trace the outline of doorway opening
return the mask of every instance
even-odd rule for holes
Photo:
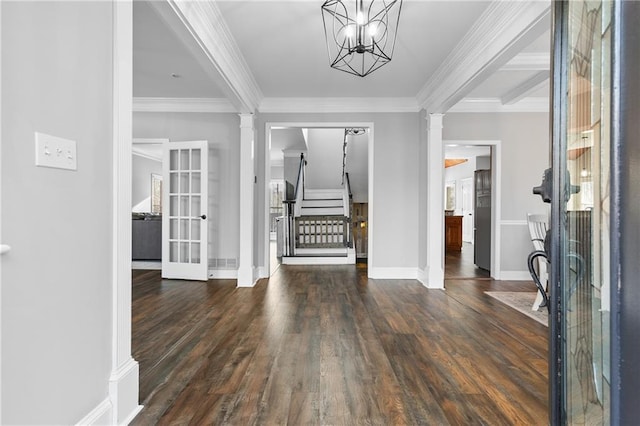
[[[373,123],[266,123],[265,130],[267,151],[265,155],[265,258],[266,276],[272,275],[284,259],[285,263],[328,264],[360,263],[371,264],[372,206]],[[290,219],[287,215],[286,200],[295,200],[301,165],[304,164],[304,183],[305,205],[299,199],[297,204],[319,212],[336,207],[321,205],[325,198],[343,206],[341,212],[336,214],[344,216],[346,221],[337,226],[341,233],[349,234],[349,242],[343,250],[336,247],[297,249],[293,257],[291,247],[296,235],[293,230],[302,223]],[[351,195],[339,196],[319,196],[337,190]],[[357,135],[346,135],[345,129],[364,129]],[[323,223],[305,227],[309,229],[326,229]],[[327,246],[336,246],[330,242]],[[329,253],[332,249],[337,253]]]
[[[444,211],[444,273],[445,279],[498,279],[500,270],[499,247],[500,242],[499,213],[498,209],[500,196],[499,167],[500,146],[498,141],[444,141],[443,181]]]
[[[132,269],[161,270],[162,250],[162,197],[163,153],[164,145],[169,139],[156,139],[134,138],[132,142],[132,190],[131,205],[132,227]]]

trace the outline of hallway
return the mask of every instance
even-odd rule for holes
[[[462,245],[462,250],[458,253],[449,251],[445,252],[445,279],[490,279],[490,272],[479,268],[474,263],[474,245],[470,243],[464,242]]]
[[[365,266],[311,267],[281,266],[269,281],[263,280],[253,289],[237,289],[233,280],[214,280],[205,283],[161,280],[158,271],[133,271],[133,352],[140,365],[140,401],[145,407],[133,424],[451,424],[546,424],[547,403],[547,328],[483,294],[484,290],[530,290],[523,282],[447,281],[447,291],[428,290],[414,280],[367,280]]]

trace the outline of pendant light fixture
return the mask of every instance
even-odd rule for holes
[[[394,49],[400,14],[402,0],[326,0],[321,8],[322,12],[326,40],[331,67],[345,72],[363,77],[371,73],[391,61]]]

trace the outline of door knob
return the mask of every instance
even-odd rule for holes
[[[207,216],[203,214],[203,215],[200,216],[200,218],[204,220],[205,218],[206,220]]]

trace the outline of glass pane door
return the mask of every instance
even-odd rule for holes
[[[555,120],[565,121],[566,125],[560,141],[560,183],[564,193],[560,195],[559,230],[559,281],[560,335],[562,415],[566,424],[585,425],[609,424],[610,367],[609,326],[610,317],[609,246],[610,142],[609,119],[610,91],[611,3],[599,1],[570,1],[564,3],[562,20],[565,30],[563,63],[559,65],[564,71],[562,92],[565,96],[561,112],[556,111]]]
[[[195,142],[169,142],[165,150],[164,173],[165,207],[163,213],[163,277],[168,278],[207,280],[208,276],[207,245],[207,158],[207,141],[197,141]]]

